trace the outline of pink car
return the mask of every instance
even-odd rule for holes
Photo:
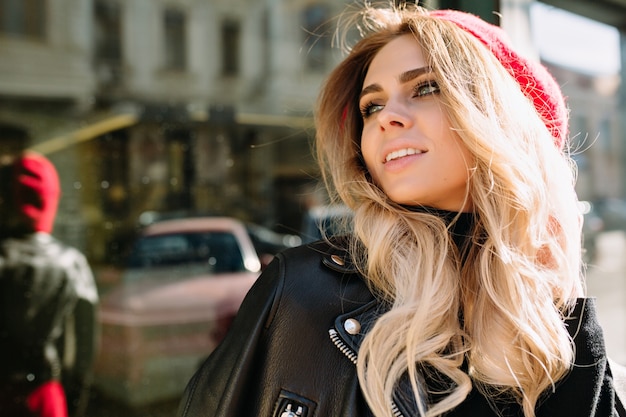
[[[148,226],[136,242],[120,283],[102,297],[100,316],[102,330],[101,349],[95,365],[94,386],[104,395],[133,407],[137,407],[174,398],[180,395],[193,373],[223,337],[245,295],[260,274],[261,263],[244,225],[236,219],[221,217],[204,217],[161,221]]]

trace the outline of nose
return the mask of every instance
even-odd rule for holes
[[[379,121],[381,130],[397,127],[398,128],[405,128],[410,127],[412,120],[408,111],[401,103],[387,102],[384,108],[379,115]]]

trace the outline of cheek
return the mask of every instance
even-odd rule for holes
[[[467,172],[468,177],[471,174],[468,172],[475,168],[476,164],[475,156],[473,154],[465,145],[461,143],[460,145],[461,147],[460,151],[462,160],[465,165],[465,169]],[[458,138],[459,142],[460,144],[460,138],[459,140]]]
[[[466,184],[470,181],[472,171],[475,167],[475,163],[474,156],[470,152],[465,149],[460,149],[462,150],[457,150],[458,154],[457,168],[457,178],[462,182]]]
[[[376,174],[374,169],[375,165],[375,160],[376,156],[375,146],[372,140],[368,139],[367,135],[364,133],[361,137],[361,152],[365,166],[365,167],[374,180],[376,178]]]

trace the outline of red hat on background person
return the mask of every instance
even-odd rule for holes
[[[491,24],[470,13],[454,10],[433,10],[429,14],[453,23],[476,38],[487,47],[509,73],[517,82],[525,96],[532,102],[545,124],[552,134],[557,147],[562,148],[567,140],[569,114],[562,92],[557,82],[545,67],[538,62],[526,58],[516,52],[510,43],[507,34],[502,28]]]
[[[13,206],[21,226],[29,231],[51,233],[56,215],[61,192],[59,179],[57,171],[53,164],[42,155],[32,152],[26,152],[14,161],[12,170],[13,180],[12,188]]]

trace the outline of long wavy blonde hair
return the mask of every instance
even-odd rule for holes
[[[417,399],[421,375],[439,376],[438,381],[448,381],[446,389],[431,393],[440,399],[419,406],[423,416],[438,416],[462,403],[473,386],[493,401],[502,399],[519,403],[526,417],[533,417],[542,395],[567,373],[574,359],[573,344],[563,322],[576,299],[584,295],[580,250],[580,219],[574,187],[575,169],[567,153],[556,146],[549,130],[513,78],[481,42],[451,23],[431,16],[424,9],[413,5],[400,8],[364,7],[357,16],[362,38],[330,75],[322,89],[316,112],[316,153],[330,194],[354,210],[354,239],[350,249],[355,261],[373,292],[391,307],[367,334],[360,349],[357,368],[361,387],[370,407],[376,417],[390,417],[394,390],[400,377],[407,372]],[[391,40],[406,34],[413,35],[425,54],[440,89],[439,99],[457,135],[474,156],[475,165],[469,168],[468,192],[476,217],[471,250],[463,262],[450,236],[449,226],[438,216],[403,208],[390,200],[370,179],[359,151],[362,122],[357,99],[368,67],[376,53]]]

